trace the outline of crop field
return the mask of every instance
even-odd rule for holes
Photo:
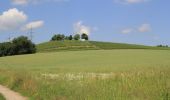
[[[76,51],[39,53],[35,54],[6,57],[0,58],[0,84],[7,86],[13,90],[17,91],[33,100],[170,100],[170,50],[149,50],[135,49],[133,50],[123,49],[121,50],[98,50]]]

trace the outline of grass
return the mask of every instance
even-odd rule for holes
[[[0,100],[5,100],[5,99],[1,93],[0,96]]]
[[[66,51],[75,50],[73,51],[78,50],[91,50],[91,49],[93,50],[98,49],[96,46],[87,41],[81,42],[83,41],[50,41],[52,42],[48,42],[42,43],[38,45],[37,46],[38,52],[45,52],[60,51]]]
[[[0,58],[0,83],[6,85],[12,89],[17,91],[21,93],[26,96],[29,96],[31,100],[170,100],[170,60],[170,50],[124,50],[99,50],[79,51],[59,52],[43,53],[39,53],[31,55],[26,55],[6,57]]]
[[[170,50],[170,48],[160,47],[156,47],[140,45],[131,44],[119,43],[104,42],[92,41],[73,41],[75,40],[71,41],[66,40],[64,41],[54,41],[42,43],[37,45],[37,48],[38,52],[48,52],[65,51],[72,51],[89,50],[102,50],[119,49],[148,49],[159,50],[163,49],[164,50],[168,50],[166,49]]]

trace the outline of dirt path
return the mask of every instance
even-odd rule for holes
[[[22,96],[18,93],[13,91],[8,88],[1,85],[0,86],[0,92],[6,99],[7,100],[29,100],[27,98]]]

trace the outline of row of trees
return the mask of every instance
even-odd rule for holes
[[[79,39],[85,40],[89,40],[89,38],[87,34],[83,33],[84,34],[79,35],[81,34],[75,34],[74,36],[72,35],[66,36],[63,34],[55,34],[51,39],[51,41],[57,41],[70,40],[81,40]]]
[[[157,47],[170,47],[167,45],[157,45]]]
[[[19,36],[21,37],[15,38],[10,42],[8,42],[0,43],[0,57],[4,56],[17,55],[24,54],[28,54],[35,53],[36,52],[36,48],[34,43],[32,43],[32,41],[28,39],[28,38],[24,36]]]

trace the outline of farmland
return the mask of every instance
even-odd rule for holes
[[[78,51],[82,50],[80,51],[87,50],[103,50],[120,49],[144,49],[161,50],[170,50],[170,48],[160,47],[149,46],[141,45],[132,44],[118,43],[105,42],[95,41],[77,41],[73,40],[71,41],[66,40],[62,41],[53,41],[42,43],[37,45],[37,51],[40,52],[50,52],[67,51]]]
[[[4,57],[0,58],[0,84],[6,85],[13,90],[17,91],[33,100],[97,100],[137,100],[168,100],[170,97],[170,75],[169,77],[170,69],[170,50],[158,50],[136,49],[122,49],[120,50],[92,50],[80,51],[56,52],[40,53],[28,55],[13,56],[9,57]]]

